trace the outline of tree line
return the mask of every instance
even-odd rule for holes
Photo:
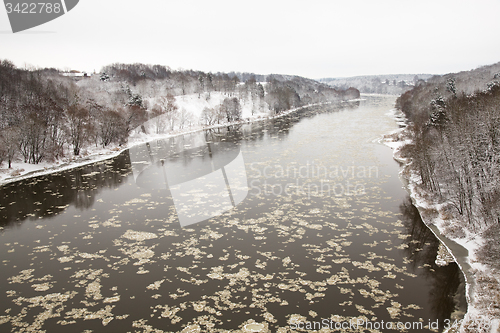
[[[129,91],[128,101],[119,107],[115,108],[105,104],[101,104],[90,98],[72,80],[59,75],[58,71],[49,69],[41,70],[25,70],[16,68],[11,62],[5,60],[0,62],[0,162],[7,161],[10,167],[13,160],[18,156],[26,163],[36,164],[45,161],[52,161],[64,156],[66,147],[70,147],[74,155],[79,155],[83,146],[90,144],[100,145],[104,147],[113,142],[124,143],[130,130],[145,120],[145,111],[140,100]]]
[[[427,83],[418,86],[400,96],[397,101],[397,108],[403,111],[410,122],[408,131],[413,143],[406,146],[402,153],[411,159],[411,167],[419,176],[421,184],[443,202],[449,203],[453,214],[459,216],[465,227],[474,232],[478,232],[495,224],[500,224],[500,81],[500,74],[494,72],[500,69],[500,64],[474,71],[434,78]],[[471,92],[472,86],[483,88]]]
[[[237,121],[241,119],[242,104],[251,101],[252,113],[268,109],[274,114],[293,108],[313,103],[359,97],[359,92],[355,89],[340,91],[315,81],[294,76],[272,75],[261,76],[248,74],[207,73],[191,70],[173,70],[166,66],[137,64],[113,64],[103,67],[100,73],[84,78],[76,79],[64,76],[58,69],[19,69],[9,60],[0,60],[0,164],[7,161],[9,168],[16,159],[35,164],[45,161],[54,161],[66,156],[79,156],[88,146],[106,147],[112,144],[124,145],[131,131],[150,119],[155,123],[156,133],[164,133],[196,124],[208,125]],[[215,91],[225,97],[217,107],[203,110],[201,119],[191,119],[185,110],[177,105],[176,96],[197,94],[199,98],[209,99]],[[238,75],[246,81],[241,82]]]
[[[319,81],[327,84],[338,89],[346,89],[350,87],[355,87],[362,93],[391,94],[396,95],[400,95],[405,92],[412,89],[415,86],[423,83],[433,75],[427,74],[396,74],[392,75],[375,75],[361,76],[342,78],[328,78],[320,79]]]

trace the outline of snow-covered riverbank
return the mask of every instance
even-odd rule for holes
[[[328,104],[332,102],[326,102],[326,103],[312,104],[297,108],[291,109],[275,115],[269,115],[270,111],[266,108],[261,112],[251,113],[251,106],[245,105],[242,106],[242,120],[234,122],[226,122],[210,126],[196,125],[182,128],[177,128],[173,131],[163,134],[154,134],[152,123],[146,134],[139,128],[132,131],[129,137],[127,144],[121,146],[114,144],[108,146],[104,148],[100,147],[90,146],[83,149],[80,156],[72,156],[68,149],[67,156],[53,162],[44,162],[37,164],[24,163],[20,161],[13,161],[11,169],[8,169],[6,163],[0,166],[0,186],[9,183],[15,182],[24,179],[52,173],[66,170],[85,165],[112,158],[118,155],[125,150],[136,145],[152,141],[196,132],[209,129],[266,120],[281,117],[307,107],[324,104]],[[179,107],[187,110],[194,119],[198,120],[204,108],[218,102],[220,98],[214,95],[209,103],[199,99],[197,94],[192,95],[178,97],[176,101]]]
[[[446,208],[448,206],[447,202],[439,202],[434,196],[421,186],[418,174],[412,167],[411,160],[402,156],[402,152],[406,146],[412,143],[403,113],[397,110],[392,110],[389,115],[395,118],[402,128],[385,136],[384,143],[394,149],[394,159],[402,164],[400,175],[410,194],[413,203],[418,210],[423,221],[442,243],[464,274],[466,282],[467,313],[463,314],[458,308],[451,320],[451,326],[448,332],[500,332],[500,318],[493,313],[500,305],[500,300],[498,296],[500,289],[500,273],[493,268],[483,262],[482,258],[477,252],[487,240],[480,234],[476,234],[460,227]]]

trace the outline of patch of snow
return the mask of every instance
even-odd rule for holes
[[[12,163],[12,168],[9,170],[5,162],[0,169],[0,186],[5,184],[10,183],[24,179],[70,169],[89,164],[108,159],[118,155],[126,148],[113,145],[111,145],[105,148],[92,146],[82,150],[81,156],[64,157],[54,162],[44,162],[37,164],[24,163],[17,161]],[[68,149],[67,156],[71,156],[71,152]]]

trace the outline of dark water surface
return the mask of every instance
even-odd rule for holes
[[[454,297],[461,281],[461,273],[455,263],[440,268],[434,263],[439,243],[422,223],[398,177],[398,165],[392,158],[392,150],[376,141],[398,126],[386,113],[393,107],[394,97],[370,97],[361,102],[308,108],[281,118],[235,127],[192,134],[135,147],[113,159],[68,171],[12,183],[0,188],[0,254],[0,332],[160,332],[235,331],[252,322],[262,323],[272,332],[286,332],[307,322],[340,327],[341,323],[368,323],[348,329],[330,329],[339,332],[439,331],[428,327],[430,322],[445,326],[456,305]],[[399,331],[395,326],[398,322],[414,328]],[[382,322],[394,322],[394,329],[381,328]],[[216,216],[199,222],[205,216]]]

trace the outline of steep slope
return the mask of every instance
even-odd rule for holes
[[[397,106],[406,116],[409,126],[395,137],[402,144],[395,155],[407,162],[403,175],[410,181],[410,188],[424,220],[430,224],[434,224],[443,235],[468,249],[468,262],[471,268],[465,273],[474,281],[470,281],[468,297],[469,307],[461,328],[462,332],[496,332],[500,325],[500,148],[500,63],[468,71],[432,77],[427,83],[422,84],[403,94],[397,101]]]

